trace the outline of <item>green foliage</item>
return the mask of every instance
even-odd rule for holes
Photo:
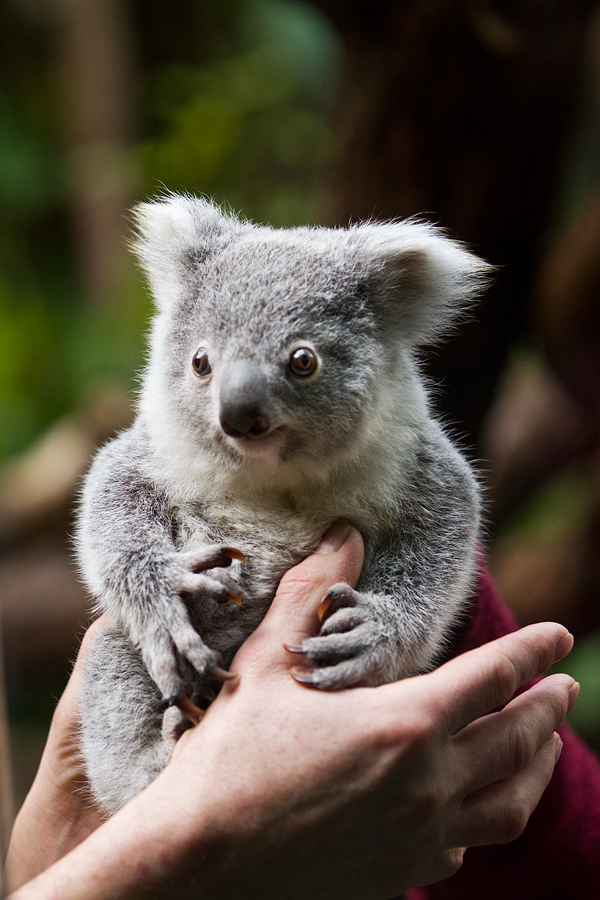
[[[6,217],[20,221],[31,216],[35,212],[48,206],[56,198],[55,158],[41,135],[37,134],[13,110],[4,94],[0,92],[0,208]]]
[[[144,64],[141,79],[139,118],[146,123],[141,139],[127,152],[140,197],[166,189],[208,194],[251,217],[281,225],[315,222],[323,217],[318,178],[327,159],[329,136],[327,117],[337,65],[337,45],[331,29],[316,9],[297,0],[226,0],[198,5],[188,0],[178,0],[170,7],[138,5],[131,0],[131,12],[138,15],[137,41]],[[64,152],[70,141],[61,131],[63,97],[56,90],[55,76],[42,54],[13,53],[0,60],[0,460],[25,448],[45,426],[80,402],[90,385],[105,380],[131,388],[142,361],[143,337],[150,307],[138,278],[133,286],[133,266],[110,302],[93,305],[85,295],[77,274],[79,252],[73,241],[69,191],[72,166]],[[41,20],[34,27],[15,10],[3,16],[5,46],[10,45],[10,32],[26,51],[30,37],[36,47],[51,39]]]
[[[589,473],[580,461],[576,461],[540,487],[518,510],[503,527],[500,536],[509,535],[522,543],[526,542],[536,545],[547,545],[554,540],[572,532],[588,519],[593,509],[594,499],[590,484]]]
[[[326,121],[327,98],[331,96],[336,47],[320,16],[307,5],[276,0],[260,0],[247,4],[244,11],[248,24],[245,34],[250,45],[237,55],[218,60],[209,67],[171,64],[158,68],[151,81],[151,108],[159,127],[158,133],[138,149],[144,184],[151,193],[161,183],[170,189],[207,194],[253,218],[279,226],[315,222],[323,218],[316,183],[326,161],[330,137]]]

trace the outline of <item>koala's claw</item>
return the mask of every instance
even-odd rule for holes
[[[174,556],[177,561],[192,572],[198,574],[212,568],[226,568],[230,566],[232,561],[236,560],[240,561],[243,565],[247,565],[247,558],[242,552],[235,548],[222,545],[202,547],[200,549],[178,552]]]
[[[294,667],[289,669],[290,673],[295,680],[300,683],[315,685],[315,680],[313,672],[308,670],[301,670]]]
[[[197,707],[183,691],[182,693],[175,697],[168,699],[165,703],[166,707],[169,708],[175,706],[179,708],[185,717],[195,725],[197,724],[206,712]]]
[[[247,566],[247,559],[245,555],[240,551],[235,548],[229,547],[225,547],[223,550],[224,555],[231,560],[235,559],[241,562],[245,566]]]
[[[219,665],[215,664],[208,670],[213,678],[220,681],[224,682],[229,681],[233,681],[239,677],[238,673],[233,673],[223,668]]]
[[[323,600],[319,606],[317,613],[318,619],[320,623],[323,623],[324,618],[331,605],[333,601],[333,598],[327,595]]]
[[[170,576],[171,583],[178,591],[210,596],[218,602],[233,602],[238,607],[242,605],[242,600],[238,595],[227,589],[225,585],[205,574],[206,571],[215,568],[228,568],[234,559],[246,565],[247,560],[244,554],[235,548],[218,545],[184,552],[179,552],[173,555],[173,562],[175,567]]]
[[[288,644],[284,642],[283,647],[289,652],[296,654],[301,654],[305,653],[304,649],[300,646],[293,646]]]
[[[382,665],[385,661],[385,635],[374,613],[370,597],[355,590],[346,583],[338,583],[328,591],[319,608],[320,631],[318,635],[304,639],[298,647],[285,645],[289,652],[302,654],[312,668],[304,670],[294,668],[291,673],[296,680],[311,684],[322,690],[338,690],[358,684],[382,683]]]

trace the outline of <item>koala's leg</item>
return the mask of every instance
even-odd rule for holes
[[[174,708],[165,712],[164,703],[158,689],[146,670],[140,653],[117,626],[106,629],[95,638],[87,658],[81,700],[81,745],[93,794],[103,808],[112,814],[146,787],[162,770],[170,759],[177,738],[185,726],[181,721],[181,713]]]

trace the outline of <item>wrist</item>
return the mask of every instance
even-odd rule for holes
[[[219,884],[220,863],[227,855],[235,838],[229,835],[227,827],[219,827],[199,794],[185,789],[185,772],[170,773],[168,768],[149,788],[115,815],[90,831],[83,820],[63,825],[52,837],[52,853],[47,853],[43,863],[39,857],[40,842],[48,839],[47,824],[56,829],[56,820],[45,813],[32,789],[16,825],[5,885],[11,900],[51,900],[58,896],[63,900],[141,900],[146,897],[170,899],[178,887],[183,895],[198,896],[201,884]],[[19,840],[22,833],[27,841]]]

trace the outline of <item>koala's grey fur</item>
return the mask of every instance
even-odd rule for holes
[[[347,518],[359,528],[367,546],[364,567],[356,591],[341,583],[329,593],[333,603],[318,635],[302,643],[316,687],[330,689],[386,682],[431,668],[473,584],[479,516],[478,487],[470,468],[431,415],[413,349],[436,338],[481,289],[489,267],[430,226],[413,221],[355,226],[348,229],[304,228],[276,230],[241,221],[202,199],[173,196],[138,207],[136,251],[149,279],[157,307],[136,423],[99,453],[85,482],[78,531],[79,561],[99,609],[111,612],[111,626],[95,641],[88,658],[82,704],[82,742],[92,786],[100,803],[112,813],[160,773],[172,753],[174,729],[166,726],[165,700],[198,694],[214,681],[214,666],[228,665],[238,647],[262,619],[283,573],[310,553],[333,520]],[[290,354],[299,346],[311,349],[320,359],[319,369],[307,378],[289,371]],[[190,364],[199,347],[206,347],[213,374],[200,378]],[[247,556],[247,567],[225,558],[223,547],[236,547]],[[237,423],[233,437],[222,429],[227,416]],[[240,609],[227,599],[229,590],[244,599]]]

